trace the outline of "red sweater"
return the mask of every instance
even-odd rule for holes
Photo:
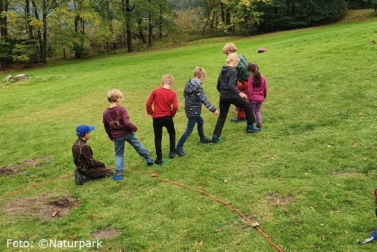
[[[178,105],[177,96],[176,94],[173,90],[160,87],[153,90],[149,98],[146,103],[146,107],[147,113],[148,115],[152,115],[153,118],[161,118],[159,117],[169,116],[174,117],[178,109]],[[153,103],[153,107],[152,109],[152,105]]]

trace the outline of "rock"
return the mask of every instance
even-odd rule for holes
[[[12,75],[10,75],[6,76],[3,80],[3,82],[7,82],[11,81],[12,77]]]
[[[29,75],[25,74],[21,74],[17,75],[12,78],[14,80],[11,82],[15,82],[27,80],[29,77]]]

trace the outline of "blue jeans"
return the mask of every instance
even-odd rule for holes
[[[149,157],[149,153],[139,141],[133,131],[130,133],[122,137],[116,138],[114,140],[115,157],[116,165],[115,170],[118,174],[124,171],[124,160],[125,142],[128,142],[136,151],[141,157],[145,158]]]
[[[196,123],[197,123],[197,128],[200,140],[206,139],[205,138],[204,131],[203,129],[204,121],[202,117],[200,116],[197,116],[193,117],[188,117],[188,121],[187,126],[185,131],[181,137],[177,145],[177,148],[182,148],[187,139],[190,135],[192,132],[194,128]]]

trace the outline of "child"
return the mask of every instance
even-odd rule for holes
[[[173,119],[178,109],[178,105],[177,96],[175,92],[171,88],[174,82],[173,76],[169,75],[163,75],[161,82],[161,87],[154,89],[146,103],[147,114],[152,116],[153,120],[154,136],[156,155],[157,157],[154,163],[158,165],[162,165],[162,149],[161,145],[162,139],[162,130],[164,126],[168,130],[170,146],[169,158],[174,158],[175,146],[175,131]]]
[[[220,93],[220,99],[219,103],[220,109],[220,113],[213,133],[212,140],[213,143],[217,143],[220,136],[231,104],[242,108],[245,112],[247,123],[246,131],[249,133],[255,133],[261,131],[254,126],[255,118],[252,112],[250,104],[246,101],[247,95],[236,89],[237,77],[237,72],[235,69],[239,62],[239,58],[237,54],[233,53],[228,55],[226,62],[228,66],[223,66],[219,75],[217,84],[217,88]]]
[[[116,166],[115,170],[117,174],[111,178],[114,180],[123,180],[124,162],[124,155],[125,143],[126,141],[136,150],[138,154],[146,160],[147,165],[153,165],[153,160],[149,157],[149,153],[139,141],[134,133],[137,131],[137,127],[129,121],[129,115],[125,107],[120,106],[123,96],[122,92],[117,89],[110,89],[107,94],[107,98],[110,104],[109,108],[106,109],[103,114],[103,121],[105,130],[109,137],[114,143],[115,155]]]
[[[236,53],[239,58],[239,62],[235,69],[237,72],[237,86],[236,86],[238,90],[245,94],[247,93],[249,74],[246,68],[248,64],[246,58],[242,55],[237,54],[237,47],[236,47],[234,43],[227,43],[223,48],[223,53],[227,56],[232,53]],[[236,107],[237,113],[237,117],[231,119],[231,122],[237,123],[239,122],[246,121],[246,117],[245,112],[241,107]]]
[[[262,129],[262,117],[260,109],[267,96],[267,85],[265,77],[260,74],[258,65],[254,63],[250,63],[247,67],[248,72],[250,73],[250,77],[248,81],[248,90],[247,94],[252,110],[255,115],[257,124],[257,128]]]
[[[220,114],[213,105],[207,100],[206,96],[203,92],[202,84],[206,76],[205,70],[201,67],[197,66],[194,70],[194,78],[190,79],[186,84],[184,89],[185,105],[185,113],[188,119],[187,127],[185,131],[181,137],[177,145],[176,152],[180,157],[184,156],[183,147],[185,142],[192,132],[197,122],[197,128],[201,144],[202,143],[209,143],[213,141],[206,138],[204,134],[203,127],[204,121],[201,115],[200,117],[202,104],[203,104],[212,112],[216,115]]]
[[[72,151],[74,162],[76,168],[74,172],[76,185],[83,185],[85,181],[95,179],[99,179],[107,176],[111,176],[113,173],[103,162],[97,161],[93,159],[93,152],[90,146],[86,144],[90,137],[90,132],[94,130],[96,127],[82,124],[76,128],[76,134],[78,138],[75,142],[72,147]]]

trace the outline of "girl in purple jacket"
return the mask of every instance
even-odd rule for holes
[[[253,112],[256,118],[257,127],[262,130],[262,122],[261,107],[267,96],[267,85],[265,77],[260,74],[258,65],[254,63],[250,63],[247,67],[247,71],[249,72],[250,76],[248,80],[248,89],[247,96],[251,106]]]

